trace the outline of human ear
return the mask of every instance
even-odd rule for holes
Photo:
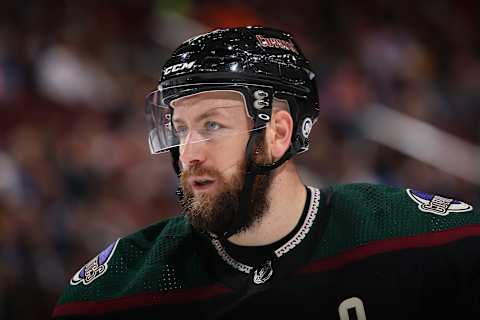
[[[273,113],[272,118],[269,125],[269,129],[267,135],[267,139],[268,149],[270,152],[272,157],[275,161],[281,158],[288,149],[290,145],[293,128],[293,120],[289,112],[285,110],[278,110]]]

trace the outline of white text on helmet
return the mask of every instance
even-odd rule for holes
[[[196,61],[190,61],[192,62],[185,63],[181,63],[170,66],[164,69],[164,75],[166,75],[172,72],[177,72],[186,69],[191,69],[194,65]]]

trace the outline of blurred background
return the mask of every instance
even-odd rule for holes
[[[145,95],[156,87],[161,67],[174,47],[187,38],[222,26],[263,25],[287,30],[295,37],[317,72],[321,111],[321,116],[312,134],[311,150],[296,159],[306,182],[317,186],[364,181],[414,188],[460,199],[474,205],[480,203],[480,3],[476,1],[395,1],[379,0],[347,1],[223,0],[91,1],[36,1],[19,0],[3,2],[0,12],[0,319],[48,319],[57,298],[73,273],[115,239],[156,221],[178,213],[175,192],[177,182],[170,165],[170,155],[151,156],[147,147],[143,112]]]

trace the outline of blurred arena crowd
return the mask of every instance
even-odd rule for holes
[[[263,25],[283,29],[292,33],[317,70],[321,115],[313,132],[310,151],[296,158],[306,182],[320,186],[363,181],[407,187],[458,198],[472,204],[480,204],[480,184],[455,176],[455,167],[447,172],[366,138],[358,128],[357,119],[370,106],[380,104],[431,125],[472,145],[480,146],[480,19],[480,4],[475,1],[422,1],[412,2],[379,0],[357,1],[301,1],[294,4],[284,0],[215,1],[211,0],[151,1],[21,1],[4,2],[0,15],[0,319],[46,319],[63,288],[73,273],[112,241],[156,221],[178,213],[175,192],[177,183],[168,155],[151,156],[148,149],[143,109],[145,95],[155,89],[162,65],[173,48],[188,37],[220,27],[240,25]]]

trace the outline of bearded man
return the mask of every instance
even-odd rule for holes
[[[466,314],[468,318],[479,319],[480,213],[464,202],[419,191],[372,184],[358,184],[331,186],[321,190],[303,183],[291,158],[308,150],[311,130],[317,119],[319,111],[315,73],[299,47],[288,33],[261,27],[246,27],[213,31],[188,40],[175,50],[163,68],[158,88],[147,97],[148,140],[152,154],[170,152],[174,168],[180,179],[179,196],[183,211],[181,215],[159,222],[116,241],[91,260],[74,275],[54,311],[54,317],[68,319],[145,319],[194,317],[198,319],[245,319],[261,317],[323,319],[437,319]]]

